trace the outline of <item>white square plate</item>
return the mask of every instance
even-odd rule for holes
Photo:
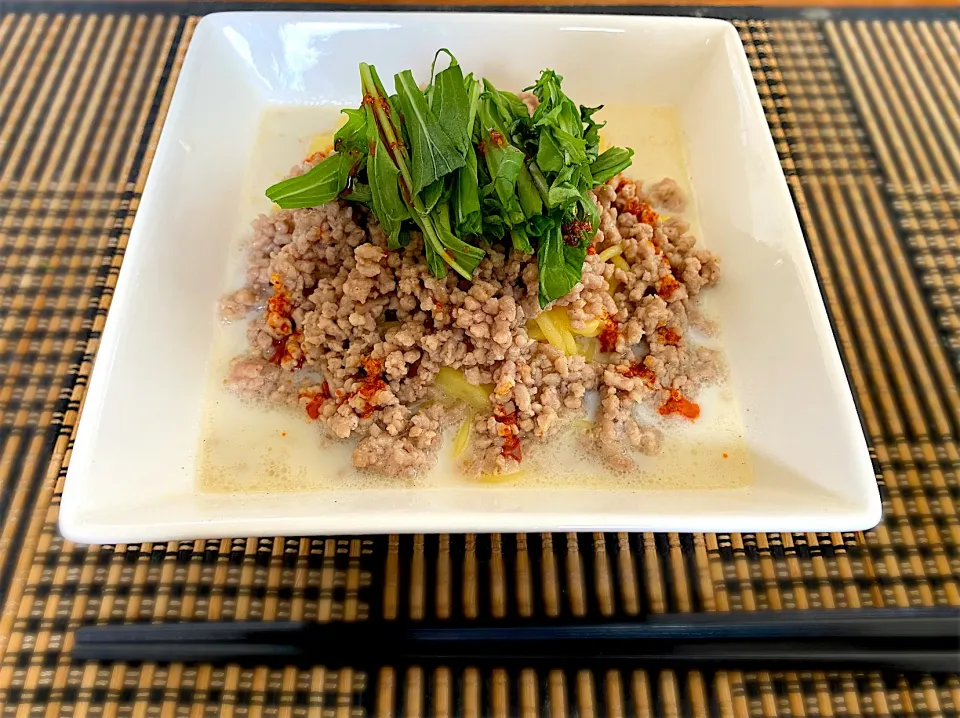
[[[186,57],[130,240],[86,399],[61,506],[60,527],[66,537],[81,542],[133,542],[216,537],[342,533],[578,530],[721,531],[837,531],[869,528],[879,520],[882,506],[865,441],[807,250],[738,35],[727,23],[697,19],[552,15],[267,13],[211,14],[199,24]],[[409,66],[421,77],[438,46],[451,48],[462,64],[505,88],[520,87],[545,67],[556,68],[573,98],[678,106],[700,221],[708,245],[724,259],[724,277],[710,303],[723,329],[732,385],[740,404],[756,481],[746,488],[705,491],[474,488],[335,490],[293,494],[202,494],[194,486],[207,358],[217,329],[214,309],[220,296],[250,148],[265,110],[280,105],[359,105],[358,62],[376,63],[384,77]]]

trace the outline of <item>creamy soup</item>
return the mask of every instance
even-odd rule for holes
[[[245,322],[221,324],[211,353],[198,465],[198,484],[206,492],[315,491],[333,489],[411,485],[423,487],[482,486],[483,482],[460,473],[451,445],[458,426],[447,427],[436,466],[412,479],[392,479],[361,473],[350,464],[354,442],[325,438],[319,425],[308,421],[303,412],[257,404],[238,397],[224,384],[230,359],[246,350]],[[526,453],[521,473],[499,480],[519,489],[555,487],[710,489],[737,487],[751,482],[752,473],[737,400],[729,386],[724,383],[703,388],[696,398],[702,413],[695,423],[678,416],[662,417],[645,406],[637,409],[644,422],[662,429],[662,449],[657,456],[636,456],[637,468],[627,473],[613,472],[583,448],[584,421],[577,421]],[[251,155],[243,199],[238,209],[234,248],[222,292],[242,286],[245,269],[245,247],[251,219],[272,208],[262,191],[306,156],[331,144],[332,134],[341,122],[338,107],[274,107],[264,115]],[[710,247],[697,222],[696,199],[691,190],[679,117],[674,107],[609,104],[597,116],[608,123],[601,134],[609,144],[632,147],[637,152],[627,175],[640,181],[674,177],[689,198],[685,217],[699,242]],[[721,349],[722,330],[713,337],[695,336],[694,342]],[[710,317],[710,291],[701,294],[700,307]]]

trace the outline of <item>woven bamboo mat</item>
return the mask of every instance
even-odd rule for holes
[[[129,231],[181,63],[197,19],[169,14],[16,14],[0,14],[0,606],[0,716],[306,716],[348,718],[364,715],[685,716],[959,715],[960,676],[892,678],[871,674],[591,671],[588,663],[556,670],[545,664],[516,673],[409,666],[332,671],[71,665],[72,630],[81,623],[123,619],[240,618],[347,620],[378,616],[630,615],[643,611],[743,611],[786,608],[960,604],[960,15],[883,21],[778,19],[737,21],[823,287],[872,446],[887,515],[883,524],[866,534],[629,535],[625,534],[256,538],[79,548],[56,536],[57,509],[72,436]]]

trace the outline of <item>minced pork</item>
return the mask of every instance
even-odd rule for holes
[[[659,451],[660,428],[637,421],[633,405],[648,402],[662,414],[678,414],[692,420],[700,413],[694,400],[699,386],[721,377],[720,355],[688,341],[690,325],[707,326],[696,308],[698,294],[719,279],[718,257],[697,246],[687,223],[677,216],[687,205],[678,184],[670,179],[646,186],[620,176],[593,191],[603,217],[584,263],[582,281],[548,308],[564,307],[574,331],[602,322],[596,342],[594,359],[564,353],[529,336],[527,322],[539,314],[537,257],[491,247],[470,283],[449,270],[445,280],[432,276],[425,264],[422,243],[416,237],[405,250],[387,251],[387,238],[371,212],[337,200],[317,208],[279,211],[255,219],[245,286],[222,301],[222,315],[228,321],[248,320],[249,352],[232,360],[228,380],[236,391],[253,399],[295,406],[323,430],[340,439],[355,439],[354,466],[389,476],[410,476],[433,465],[442,440],[442,427],[467,414],[462,405],[445,401],[434,385],[441,366],[460,370],[470,384],[491,386],[489,411],[474,414],[471,444],[462,464],[468,474],[509,473],[517,470],[530,443],[548,440],[569,418],[584,416],[586,395],[599,394],[599,408],[585,441],[613,468],[631,467],[630,449],[649,454]],[[626,270],[598,257],[605,249],[620,246]],[[303,172],[320,159],[316,156],[295,171]]]

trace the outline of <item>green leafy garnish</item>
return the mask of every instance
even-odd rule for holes
[[[389,239],[390,245],[400,246],[399,238],[403,221],[409,217],[409,211],[401,196],[399,184],[399,171],[393,162],[379,137],[375,137],[371,146],[371,154],[368,165],[373,209]]]
[[[580,281],[583,263],[586,255],[586,246],[582,244],[573,247],[564,242],[560,226],[553,225],[540,239],[537,255],[539,274],[539,295],[541,307],[556,299],[565,295]]]
[[[448,54],[451,61],[449,66],[437,74],[430,85],[429,106],[436,116],[441,127],[464,157],[470,148],[470,136],[472,132],[472,119],[470,115],[470,101],[462,72],[454,57],[445,49],[441,49],[436,56],[442,52]]]
[[[428,105],[423,93],[417,85],[411,71],[407,70],[395,75],[397,92],[404,123],[404,129],[409,140],[409,147],[412,164],[413,192],[418,195],[424,188],[462,166],[465,162],[465,153],[446,132],[438,116]]]
[[[633,152],[632,150],[620,148],[610,148],[604,152],[595,160],[591,164],[589,168],[595,183],[602,184],[615,176],[631,165]]]
[[[459,169],[455,181],[454,205],[456,213],[456,225],[458,232],[464,235],[480,235],[482,226],[482,219],[477,172],[477,160],[475,152],[468,152],[465,165]]]
[[[340,153],[352,151],[363,151],[367,135],[367,122],[365,109],[362,107],[355,110],[346,108],[341,111],[348,117],[347,122],[334,134],[334,151]]]
[[[267,190],[266,194],[269,199],[286,209],[316,207],[337,198],[346,189],[350,168],[348,164],[350,160],[347,154],[335,154],[326,158],[302,175],[290,178],[274,185]]]
[[[580,280],[587,247],[599,224],[600,212],[590,191],[630,166],[633,150],[614,147],[599,153],[601,124],[592,118],[601,108],[578,106],[561,90],[562,76],[546,69],[530,89],[540,102],[532,116],[520,97],[464,72],[448,49],[440,49],[434,57],[428,86],[422,91],[408,69],[394,76],[395,95],[387,94],[374,67],[361,62],[360,71],[363,101],[358,109],[344,109],[347,120],[334,137],[334,152],[306,173],[271,186],[266,195],[282,208],[314,207],[336,199],[369,205],[386,233],[391,251],[409,246],[412,230],[422,233],[426,263],[433,275],[444,277],[448,267],[470,280],[486,253],[478,243],[501,243],[518,252],[537,255],[539,274],[539,300],[542,307],[568,293]],[[436,71],[441,53],[450,60],[445,69]]]
[[[517,193],[517,184],[524,162],[523,152],[510,145],[496,129],[486,131],[482,151],[491,180],[485,193],[495,192],[511,224],[521,224],[524,220],[524,215]]]

